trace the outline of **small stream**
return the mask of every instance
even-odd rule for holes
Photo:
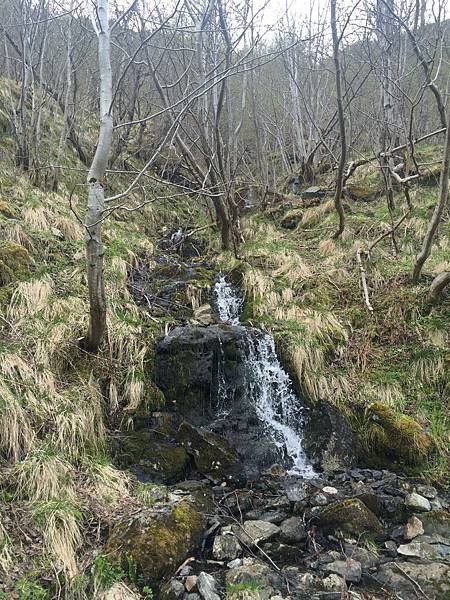
[[[248,398],[253,405],[257,416],[262,425],[262,430],[277,447],[282,457],[292,464],[289,473],[307,478],[315,476],[315,472],[305,456],[302,445],[303,406],[294,391],[291,379],[282,366],[277,356],[273,337],[261,330],[240,325],[240,317],[243,301],[238,289],[227,282],[224,276],[219,276],[214,288],[214,296],[218,314],[221,321],[230,325],[239,326],[243,333],[243,354],[245,358],[246,385]],[[219,411],[224,418],[231,387],[224,381],[219,380],[218,401]]]

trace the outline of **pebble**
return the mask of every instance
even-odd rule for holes
[[[335,487],[329,486],[325,486],[322,490],[323,493],[331,495],[335,495],[339,492],[338,491]]]
[[[387,552],[388,556],[392,557],[396,557],[398,553],[397,550],[397,546],[395,542],[390,540],[389,540],[384,543],[384,546]]]
[[[242,564],[242,559],[238,558],[235,559],[227,563],[227,567],[230,569],[236,568],[241,566]]]

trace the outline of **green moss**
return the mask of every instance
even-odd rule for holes
[[[416,466],[424,462],[434,447],[433,440],[414,419],[409,416],[396,412],[387,405],[381,402],[374,402],[368,406],[365,412],[363,421],[358,432],[358,438],[360,449],[364,459],[375,466],[389,466],[393,461],[411,466]]]
[[[13,207],[8,203],[3,200],[0,200],[0,214],[8,219],[18,218],[17,217],[17,213]]]
[[[5,285],[23,277],[27,271],[31,260],[28,251],[21,245],[11,242],[0,243],[0,285]]]
[[[115,526],[106,548],[111,560],[123,563],[128,556],[132,557],[143,574],[144,582],[153,587],[159,587],[166,576],[173,572],[194,549],[201,540],[204,526],[203,517],[189,501],[182,501],[173,507],[170,511],[163,514],[149,515],[144,522],[142,516],[131,521],[127,519],[124,523]]]
[[[365,505],[362,501],[356,498],[351,498],[334,504],[325,508],[319,516],[319,524],[322,530],[326,533],[341,533],[345,535],[358,536],[369,533],[376,535],[382,534],[382,527],[376,516]]]

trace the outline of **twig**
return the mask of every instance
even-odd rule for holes
[[[373,308],[371,304],[368,291],[366,277],[366,273],[362,259],[363,254],[366,259],[369,255],[359,247],[356,252],[357,262],[359,267],[361,284],[363,289],[365,301],[367,307],[370,313],[373,313]]]
[[[380,241],[394,232],[403,222],[409,214],[409,209],[393,227],[382,234],[371,244],[367,252],[367,255],[371,256],[370,255],[373,249]]]

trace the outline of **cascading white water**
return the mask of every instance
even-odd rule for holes
[[[235,288],[234,288],[226,281],[224,276],[220,276],[214,287],[214,293],[220,320],[232,325],[238,325],[240,313],[242,306],[242,300]]]
[[[292,461],[293,465],[290,473],[307,477],[313,477],[315,473],[303,452],[301,430],[303,408],[293,390],[290,378],[279,362],[275,349],[274,339],[268,334],[251,328],[243,328],[249,332],[245,337],[245,353],[248,365],[248,393],[254,405],[257,417],[278,449]],[[240,312],[243,302],[236,289],[226,282],[225,278],[221,276],[215,285],[214,290],[219,316],[222,321],[235,325],[239,325]]]

